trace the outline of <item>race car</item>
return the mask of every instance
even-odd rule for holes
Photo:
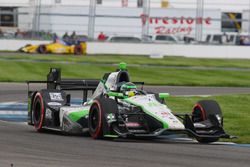
[[[31,53],[41,53],[43,54],[52,53],[71,54],[79,55],[86,54],[86,43],[82,42],[77,45],[68,45],[57,42],[48,44],[35,45],[31,45],[29,44],[19,49],[20,52]]]
[[[47,81],[28,81],[28,97],[29,101],[28,106],[28,124],[34,126],[36,130],[40,132],[46,129],[59,131],[70,134],[77,134],[87,132],[91,135],[93,139],[112,138],[134,138],[141,137],[145,138],[163,136],[167,136],[173,134],[185,134],[193,138],[202,143],[216,142],[221,138],[233,138],[223,130],[223,116],[220,107],[216,101],[210,100],[204,100],[197,102],[194,106],[193,111],[189,114],[174,114],[165,102],[170,94],[166,93],[152,93],[146,92],[143,88],[144,82],[131,82],[125,63],[120,63],[118,71],[105,74],[101,80],[77,80],[61,79],[61,73],[60,69],[51,69],[47,77]],[[71,95],[66,93],[69,90],[83,91],[82,104],[76,106],[71,104]],[[46,83],[48,88],[40,90],[30,90],[30,83]],[[140,89],[137,87],[141,85]]]

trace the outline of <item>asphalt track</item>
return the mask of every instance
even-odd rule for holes
[[[84,166],[89,167],[157,167],[192,167],[196,166],[209,167],[249,167],[250,161],[250,147],[239,147],[236,145],[218,144],[208,145],[200,144],[193,141],[165,139],[151,140],[98,140],[93,140],[87,136],[65,136],[58,133],[47,132],[45,133],[38,133],[31,127],[25,124],[21,123],[6,122],[0,121],[0,167],[7,167],[11,166],[18,167],[76,167]],[[179,87],[145,87],[149,90],[155,88],[156,91],[166,92],[166,90],[175,95],[196,95],[244,93],[250,93],[250,88],[201,88]],[[12,84],[6,83],[0,85],[0,102],[11,101],[25,101],[27,93],[25,84]]]
[[[116,141],[102,140],[93,140],[89,137],[85,136],[64,136],[59,134],[49,133],[36,133],[32,127],[22,124],[0,122],[0,130],[1,134],[0,141],[0,166],[2,167],[14,165],[14,167],[78,167],[82,166],[91,167],[96,167],[100,166],[105,167],[164,167],[168,166],[175,167],[201,166],[204,167],[230,167],[234,166],[241,167],[249,167],[250,159],[249,160],[250,148],[245,148],[227,145],[204,145],[192,142],[186,141],[156,140],[120,140]]]
[[[186,96],[193,95],[211,95],[232,94],[243,94],[247,93],[250,94],[250,88],[244,87],[246,88],[234,87],[196,87],[176,86],[144,86],[144,89],[151,92],[155,92],[157,93],[162,92],[166,92],[171,94],[172,95],[182,95]],[[0,102],[17,101],[22,102],[27,101],[27,84],[23,83],[0,83]],[[37,90],[44,88],[45,88],[46,85],[42,84],[35,84],[31,85],[30,89]],[[77,98],[82,97],[82,93],[79,93],[79,91],[77,92],[70,92],[73,93],[73,97]]]

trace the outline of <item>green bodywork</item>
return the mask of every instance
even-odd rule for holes
[[[104,137],[111,138],[118,138],[119,136],[118,135],[106,134],[105,133]]]
[[[163,124],[163,128],[166,129],[168,129],[169,126],[167,122],[166,122],[161,118],[156,115],[155,115],[151,112],[147,110],[146,110],[144,106],[145,104],[144,105],[136,103],[136,102],[133,101],[128,98],[123,100],[134,105],[141,107],[143,111],[147,114],[151,116],[162,123]],[[149,105],[153,105],[155,104],[149,103],[147,104]],[[158,105],[157,103],[156,105]]]
[[[80,110],[82,111],[77,111],[69,114],[69,116],[68,116],[70,119],[71,120],[74,122],[76,122],[83,117],[85,117],[87,114],[88,116],[89,110]]]
[[[126,70],[127,68],[127,64],[123,62],[122,61],[119,65],[119,69],[122,70]]]
[[[164,99],[171,96],[170,95],[169,93],[159,93],[159,97],[160,99]]]
[[[122,98],[126,97],[122,94],[124,93],[114,92],[110,91],[106,94],[108,94],[108,96],[114,97],[118,97]]]

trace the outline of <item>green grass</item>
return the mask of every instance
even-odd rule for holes
[[[45,75],[47,74],[50,67],[58,67],[62,68],[62,73],[63,77],[80,78],[95,78],[100,79],[105,72],[115,71],[115,66],[109,66],[106,64],[117,64],[121,62],[126,62],[133,81],[144,81],[148,84],[173,85],[200,86],[243,86],[245,87],[250,86],[250,60],[226,59],[202,59],[178,57],[166,57],[163,59],[151,59],[146,56],[106,55],[91,55],[83,56],[61,55],[46,55],[34,54],[12,53],[0,53],[0,81],[17,82],[22,82],[26,80],[38,80],[45,79]],[[205,69],[185,68],[181,69],[180,67],[209,67],[213,69]],[[142,66],[144,67],[129,66],[130,64],[137,65],[149,64],[155,66]],[[249,70],[237,70],[223,69],[223,67],[240,69],[246,68]],[[38,60],[42,62],[21,62],[24,60]],[[161,65],[168,66],[168,68],[162,68],[158,66]],[[58,63],[58,61],[62,61],[64,63]],[[91,63],[89,64],[80,64],[82,63]]]
[[[250,143],[250,111],[249,109],[250,95],[224,95],[224,96],[202,97],[171,97],[167,99],[167,105],[171,108],[173,112],[180,113],[191,113],[192,109],[192,108],[196,102],[202,99],[211,99],[215,100],[220,104],[224,117],[224,127],[225,131],[231,135],[239,136],[238,137],[238,139],[228,140],[230,139],[223,139],[223,141],[232,141],[238,143]]]
[[[105,63],[112,63],[117,64],[122,61],[128,63],[128,69],[130,73],[132,81],[145,81],[146,84],[167,85],[205,86],[239,86],[250,87],[250,71],[246,70],[240,71],[236,70],[210,69],[201,70],[197,69],[182,69],[173,67],[165,68],[158,67],[156,65],[173,66],[177,66],[181,67],[185,66],[194,67],[218,67],[241,68],[250,68],[250,60],[212,59],[201,59],[177,57],[166,57],[163,59],[151,59],[145,56],[129,56],[107,55],[69,56],[71,55],[28,55],[26,54],[0,53],[0,81],[11,82],[22,82],[28,80],[45,80],[50,67],[62,68],[62,78],[91,78],[100,79],[104,73],[113,71],[117,68],[115,66],[105,65]],[[250,129],[248,124],[250,119],[249,107],[250,95],[228,95],[226,96],[217,96],[208,98],[190,97],[170,97],[167,103],[173,111],[180,112],[191,112],[193,104],[200,99],[215,99],[220,103],[224,116],[225,128],[227,132],[240,137],[233,142],[244,143],[250,143]],[[152,67],[141,67],[129,66],[129,64],[151,64],[156,66]],[[47,62],[21,62],[21,60],[41,60]],[[72,64],[72,62],[88,62],[92,64]],[[68,63],[56,63],[52,61],[63,61]]]
[[[206,70],[184,69],[167,68],[153,67],[128,67],[132,81],[143,81],[147,84],[158,85],[176,85],[199,86],[250,86],[250,78],[249,71],[239,71],[217,70]],[[45,80],[50,67],[57,67],[62,69],[62,77],[67,78],[89,78],[100,79],[104,73],[108,72],[115,71],[116,67],[114,66],[100,65],[66,64],[51,63],[35,62],[26,62],[6,61],[0,60],[0,81],[9,82],[22,82],[28,80]]]
[[[47,55],[33,54],[22,54],[24,53],[16,54],[6,53],[6,56],[4,53],[0,53],[0,58],[17,59],[35,60],[58,61],[78,62],[101,63],[118,63],[122,61],[124,61],[129,64],[148,64],[155,65],[176,66],[180,66],[207,67],[223,67],[246,68],[250,68],[250,60],[230,59],[212,59],[196,58],[174,57],[169,56],[165,57],[162,59],[152,59],[147,56],[124,55],[89,55],[85,56],[59,55],[51,55],[45,54]]]

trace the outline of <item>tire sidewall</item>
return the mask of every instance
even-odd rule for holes
[[[77,55],[81,55],[83,53],[83,49],[81,45],[76,45],[74,48],[74,54]]]
[[[36,93],[33,104],[33,114],[34,126],[37,131],[41,131],[43,126],[45,112],[45,108],[43,98],[40,92]],[[40,110],[39,119],[36,119],[36,112],[39,112],[36,110],[36,106],[39,102],[40,104]]]
[[[206,114],[202,106],[198,103],[194,105],[196,106],[193,107],[192,115],[194,115],[196,114],[193,114],[197,111],[196,110],[194,110],[198,108],[200,112],[199,114],[201,114],[199,116],[201,121],[205,121],[207,118]],[[194,120],[194,116],[192,118],[193,123],[194,122],[197,122],[195,121]]]
[[[98,100],[94,100],[92,105],[89,111],[89,121],[88,119],[89,125],[89,132],[91,136],[93,139],[97,139],[102,138],[103,133],[102,132],[103,113],[103,110],[102,110],[100,102]],[[98,115],[98,123],[96,128],[94,129],[92,126],[92,120],[91,122],[93,114],[94,113],[92,113],[94,109],[97,109]]]
[[[209,119],[209,115],[217,115],[217,114],[221,116],[222,120],[221,125],[223,128],[223,118],[220,106],[219,105],[216,101],[212,100],[203,100],[196,103],[193,109],[192,115],[193,115],[192,119],[194,123],[197,121],[194,121],[194,112],[196,112],[195,109],[198,109],[200,112],[198,117],[200,117],[200,121],[204,121],[208,119]],[[202,138],[196,138],[199,143],[203,143],[206,144],[218,141],[220,139],[216,137],[212,138],[214,137],[207,138],[209,137],[204,137]],[[215,111],[216,112],[211,112],[211,111]]]
[[[38,52],[44,54],[48,53],[47,52],[47,50],[46,45],[40,45],[38,48]]]
[[[219,105],[216,101],[212,100],[203,100],[198,102],[197,102],[193,108],[192,115],[194,115],[195,109],[201,110],[200,111],[200,117],[201,121],[204,121],[210,118],[208,117],[211,115],[219,115],[222,119],[223,121],[223,117],[221,109]],[[194,118],[191,119],[194,121]],[[210,102],[210,106],[209,104]],[[222,124],[223,126],[223,123]]]

